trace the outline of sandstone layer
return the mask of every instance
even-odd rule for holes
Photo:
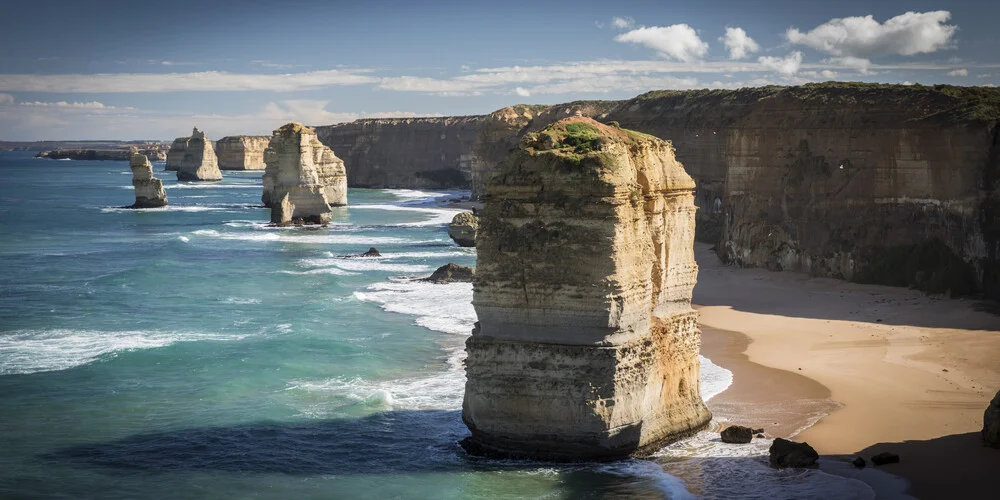
[[[448,229],[448,234],[457,245],[464,247],[474,247],[479,225],[478,218],[472,211],[458,213],[449,224]]]
[[[133,176],[132,182],[134,187],[136,201],[130,208],[152,208],[166,206],[168,203],[167,196],[160,179],[154,177],[152,166],[148,159],[145,155],[138,153],[133,153],[130,162],[130,166]]]
[[[509,148],[525,135],[558,118],[580,114],[670,140],[677,148],[677,156],[697,183],[698,239],[715,244],[721,256],[736,265],[808,272],[813,275],[955,293],[981,291],[1000,299],[1000,89],[944,86],[932,87],[829,82],[795,87],[766,87],[735,90],[655,91],[627,101],[587,101],[554,106],[510,106],[489,115],[396,120],[362,121],[320,128],[320,138],[350,148],[351,185],[374,187],[469,187],[477,197]],[[454,182],[440,184],[416,175],[436,165],[451,168]],[[462,133],[434,133],[458,128]]]
[[[182,181],[217,181],[222,179],[222,175],[219,169],[217,159],[211,142],[207,140],[204,133],[195,127],[187,143],[177,171],[177,180]]]
[[[693,258],[694,225],[693,182],[676,160],[670,143],[582,118],[570,118],[525,137],[487,186],[477,239],[477,271],[473,303],[480,322],[467,342],[467,380],[462,418],[473,433],[462,445],[472,453],[557,460],[604,459],[648,453],[705,425],[711,417],[700,397],[697,314],[689,304],[698,269]]]
[[[265,136],[228,136],[215,141],[215,150],[218,160],[218,165],[221,170],[261,170],[265,169],[264,152],[269,144],[271,137]]]
[[[271,208],[271,222],[277,224],[317,223],[324,224],[330,221],[330,205],[341,206],[347,204],[346,179],[343,163],[330,150],[319,142],[314,131],[297,123],[289,123],[274,131],[265,154],[266,169],[263,180],[264,186],[262,201]]]

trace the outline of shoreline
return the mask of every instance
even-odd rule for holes
[[[1000,385],[1000,364],[994,360],[1000,351],[1000,317],[981,311],[973,301],[935,297],[907,289],[857,284],[794,273],[728,267],[721,263],[707,245],[696,244],[696,256],[700,269],[694,302],[701,313],[704,355],[733,372],[733,385],[708,403],[711,409],[734,422],[764,428],[768,437],[792,437],[810,443],[823,458],[841,463],[846,459],[889,451],[899,454],[902,462],[876,468],[907,479],[911,495],[933,497],[955,491],[988,491],[990,475],[976,470],[1000,470],[1000,451],[984,448],[978,440],[984,410]],[[832,473],[863,480],[879,491],[874,475],[848,467]],[[809,426],[811,415],[818,421]]]

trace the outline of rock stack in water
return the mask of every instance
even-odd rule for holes
[[[215,141],[215,150],[218,160],[219,168],[223,170],[263,170],[265,166],[263,157],[270,140],[268,136],[227,136]]]
[[[460,247],[475,247],[475,242],[479,224],[477,216],[471,211],[458,213],[450,223],[448,227],[448,234]]]
[[[262,201],[271,208],[271,222],[279,225],[298,224],[327,224],[330,219],[330,205],[339,206],[347,204],[346,173],[343,162],[334,155],[332,151],[319,142],[314,131],[298,123],[290,123],[274,131],[265,154],[266,169],[263,179],[264,189]]]
[[[265,152],[266,167],[263,182],[262,204],[271,208],[276,207],[284,195],[278,192],[297,182],[292,173],[298,171],[315,173],[316,182],[330,206],[347,206],[347,177],[344,162],[334,154],[332,150],[321,143],[313,130],[298,123],[289,123],[275,131]],[[311,183],[311,178],[305,181]]]
[[[557,460],[605,459],[651,453],[667,443],[703,428],[712,417],[700,397],[699,362],[700,334],[690,300],[698,272],[693,253],[694,224],[693,181],[676,160],[670,142],[599,123],[588,118],[568,118],[526,136],[488,184],[476,242],[478,254],[473,304],[480,320],[468,341],[463,419],[473,434],[461,444],[473,454]]]
[[[179,137],[174,140],[166,155],[166,160],[165,171],[178,171],[184,159],[190,137]]]
[[[152,166],[145,154],[133,153],[130,160],[130,166],[133,176],[132,182],[134,187],[136,200],[134,204],[128,208],[152,208],[166,206],[168,203],[166,194],[160,179],[153,177],[153,173]]]
[[[219,169],[216,155],[210,141],[206,139],[205,134],[195,127],[186,144],[183,155],[177,170],[177,180],[182,181],[218,181],[223,178]]]

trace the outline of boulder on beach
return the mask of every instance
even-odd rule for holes
[[[754,430],[748,427],[735,425],[726,428],[721,433],[721,438],[724,443],[741,444],[750,443],[753,437]]]
[[[985,445],[995,448],[1000,448],[1000,392],[998,392],[984,413],[984,426],[982,432],[982,438]]]
[[[429,277],[421,280],[438,284],[444,284],[458,282],[472,282],[475,275],[475,269],[468,267],[460,266],[453,263],[449,263],[439,268]]]
[[[792,468],[815,467],[819,457],[817,452],[807,443],[799,443],[780,438],[775,438],[769,449],[769,461],[771,466],[777,468]]]

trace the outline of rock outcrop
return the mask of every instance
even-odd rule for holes
[[[817,452],[807,443],[800,443],[791,441],[781,438],[775,438],[769,449],[769,462],[771,467],[780,468],[794,468],[815,467],[819,456]]]
[[[184,153],[177,170],[177,180],[182,181],[220,181],[222,177],[212,143],[206,139],[204,133],[195,127],[184,148]]]
[[[145,155],[138,153],[133,153],[130,162],[130,166],[133,176],[132,182],[134,187],[135,195],[135,203],[128,208],[152,208],[166,206],[168,203],[167,196],[162,184],[161,180],[154,177],[152,166],[148,159]]]
[[[96,161],[130,161],[133,153],[131,149],[57,149],[59,150],[43,151],[34,156],[38,158]],[[166,157],[166,152],[163,148],[155,147],[157,148],[140,149],[137,151],[153,161],[163,161]]]
[[[296,123],[289,123],[274,132],[265,155],[266,170],[263,179],[262,203],[268,207],[274,207],[283,195],[274,193],[279,185],[292,182],[291,177],[283,180],[278,178],[279,172],[277,162],[272,169],[272,161],[281,161],[284,171],[291,172],[298,168],[304,172],[314,172],[316,176],[316,184],[321,187],[327,203],[331,206],[347,206],[347,173],[343,161],[338,158],[331,149],[321,143],[312,129]],[[307,182],[314,182],[310,177]]]
[[[174,140],[166,154],[166,158],[165,171],[177,171],[183,162],[190,138],[191,137],[179,137]]]
[[[475,269],[468,267],[456,265],[453,262],[440,267],[430,276],[421,280],[438,284],[444,284],[456,282],[472,282],[475,276]]]
[[[984,414],[984,426],[982,432],[982,437],[985,445],[995,448],[1000,448],[1000,392],[998,392],[988,407]]]
[[[456,244],[462,247],[474,247],[479,225],[478,218],[472,211],[458,213],[452,220],[448,227],[448,234]]]
[[[720,434],[721,439],[724,443],[739,444],[751,443],[754,435],[754,430],[748,427],[734,425],[726,428]]]
[[[221,170],[265,170],[264,152],[268,146],[271,138],[267,136],[228,136],[215,141],[215,150],[218,160],[218,165]]]
[[[700,334],[690,300],[698,269],[693,258],[694,217],[693,182],[675,158],[670,143],[581,117],[556,122],[539,133],[528,134],[487,186],[477,239],[478,260],[473,303],[480,322],[467,342],[466,387],[462,418],[473,434],[462,443],[470,453],[557,460],[603,459],[648,453],[707,424],[711,417],[699,394],[699,360]]]

